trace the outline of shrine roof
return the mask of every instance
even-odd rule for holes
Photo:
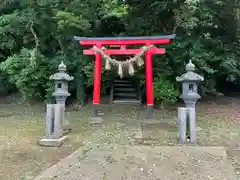
[[[176,34],[171,34],[171,35],[155,36],[137,36],[121,37],[122,36],[114,37],[84,37],[74,36],[74,40],[80,41],[84,40],[95,41],[99,41],[114,40],[118,40],[116,41],[123,40],[150,40],[167,39],[174,39],[176,36]]]

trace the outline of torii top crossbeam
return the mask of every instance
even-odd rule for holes
[[[104,49],[104,54],[111,55],[135,55],[140,53],[144,49],[140,48],[136,49],[127,48],[126,45],[142,45],[147,47],[151,47],[153,45],[158,45],[169,44],[171,40],[175,38],[175,34],[170,35],[160,36],[154,36],[122,37],[82,37],[74,36],[74,40],[79,41],[80,44],[84,46],[96,46],[97,48],[101,48],[104,46],[119,46],[119,49]],[[152,81],[153,83],[152,72],[152,55],[157,54],[165,54],[165,48],[152,47],[148,49],[145,53],[146,61],[145,59],[146,65],[146,81],[147,97],[147,101],[148,113],[147,118],[150,119],[152,118],[152,110],[154,101],[153,90],[153,86]],[[94,81],[94,85],[93,104],[97,106],[100,102],[100,90],[101,68],[101,62],[102,58],[101,54],[96,52],[93,47],[89,49],[83,50],[83,54],[88,55],[95,55],[95,62]],[[97,116],[97,114],[93,114],[93,116]],[[96,110],[92,111],[96,113]]]
[[[173,39],[177,36],[174,34],[170,35],[160,36],[138,36],[120,37],[84,37],[74,36],[74,40],[79,41],[80,41],[84,42],[80,44],[87,45],[92,45],[96,43],[94,42],[101,42],[101,44],[113,44],[111,43],[120,44],[125,43],[132,44],[136,44],[136,43],[140,44],[144,44],[147,42],[152,41],[152,43],[157,42],[160,40],[168,40]],[[128,42],[126,41],[130,41],[130,43]],[[85,42],[87,43],[84,43]],[[107,43],[104,43],[105,42]]]
[[[165,36],[149,36],[129,37],[100,37],[94,38],[80,37],[74,36],[74,39],[80,42],[80,44],[85,46],[102,45],[121,45],[121,49],[113,49],[105,50],[104,53],[110,55],[131,55],[140,53],[141,49],[126,49],[126,45],[151,45],[156,44],[154,45],[163,44],[167,44],[171,41],[170,40],[175,38],[175,35],[169,35]],[[161,48],[154,48],[150,50],[151,55],[152,54],[163,54],[165,53],[165,49]],[[94,55],[95,53],[96,52],[92,49],[88,49],[90,50],[84,50],[83,54],[88,55]]]

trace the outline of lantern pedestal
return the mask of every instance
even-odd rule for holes
[[[67,97],[71,96],[69,95],[71,94],[61,89],[58,89],[57,91],[53,93],[54,98],[55,96],[56,102],[57,104],[61,104],[63,106],[64,110],[65,113],[65,104]],[[66,131],[71,131],[72,129],[72,128],[68,120],[69,119],[64,118],[62,124],[63,122],[63,130]]]
[[[45,134],[44,138],[39,141],[38,140],[38,144],[42,146],[53,147],[58,147],[62,145],[67,138],[64,134],[62,123],[64,119],[65,114],[64,113],[64,106],[60,104],[49,104],[47,105],[46,114],[46,123]]]

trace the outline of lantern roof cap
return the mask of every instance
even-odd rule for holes
[[[179,82],[183,82],[190,81],[195,82],[204,81],[204,78],[198,74],[194,72],[195,70],[195,66],[192,62],[191,59],[188,64],[186,66],[186,73],[182,74],[181,76],[176,78],[176,81]]]
[[[50,80],[61,81],[71,81],[75,78],[74,77],[69,75],[69,74],[66,73],[66,66],[63,62],[62,60],[58,67],[59,72],[55,73],[54,75],[50,76]]]
[[[66,66],[63,62],[62,60],[60,65],[59,63],[58,70],[61,71],[66,71]]]
[[[189,60],[189,62],[186,66],[186,70],[187,72],[190,71],[195,71],[195,66],[192,62],[192,60]]]

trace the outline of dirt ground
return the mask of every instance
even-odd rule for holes
[[[12,180],[21,179],[32,179],[42,171],[53,165],[79,148],[88,144],[94,135],[97,127],[91,127],[88,122],[91,115],[91,106],[89,105],[76,110],[73,106],[68,108],[67,117],[73,126],[73,130],[69,135],[69,140],[61,148],[46,148],[37,146],[37,141],[41,139],[44,134],[44,108],[39,105],[29,106],[19,103],[12,102],[10,103],[1,103],[0,108],[0,179]],[[197,105],[197,144],[200,146],[220,146],[233,147],[240,143],[239,139],[240,128],[239,124],[240,120],[240,99],[234,98],[223,97],[212,101],[202,102]],[[165,113],[159,110],[155,110],[155,118],[161,120],[161,124],[157,127],[143,128],[143,135],[148,138],[140,143],[146,146],[154,146],[165,145],[172,146],[177,144],[176,131],[177,133],[176,107],[167,108]],[[146,112],[142,109],[134,107],[118,106],[111,110],[110,106],[106,105],[102,105],[101,110],[104,114],[105,125],[113,128],[107,130],[108,136],[104,141],[99,142],[99,146],[102,144],[110,144],[115,140],[110,138],[116,131],[120,127],[124,132],[128,132],[129,127],[137,121],[144,118]],[[121,144],[124,145],[129,144],[129,137],[120,134]],[[237,161],[240,157],[236,152],[234,157],[230,156],[237,170],[239,167]]]
[[[237,176],[235,174],[226,157],[225,148],[217,147],[202,147],[180,146],[157,146],[153,147],[145,146],[122,146],[114,143],[110,145],[102,145],[98,147],[94,146],[94,145],[90,148],[83,150],[83,148],[79,149],[70,156],[64,159],[34,179],[35,180],[45,180],[49,179],[60,180],[64,180],[68,179],[75,180],[154,180],[212,180],[210,179],[219,180],[237,180]]]

